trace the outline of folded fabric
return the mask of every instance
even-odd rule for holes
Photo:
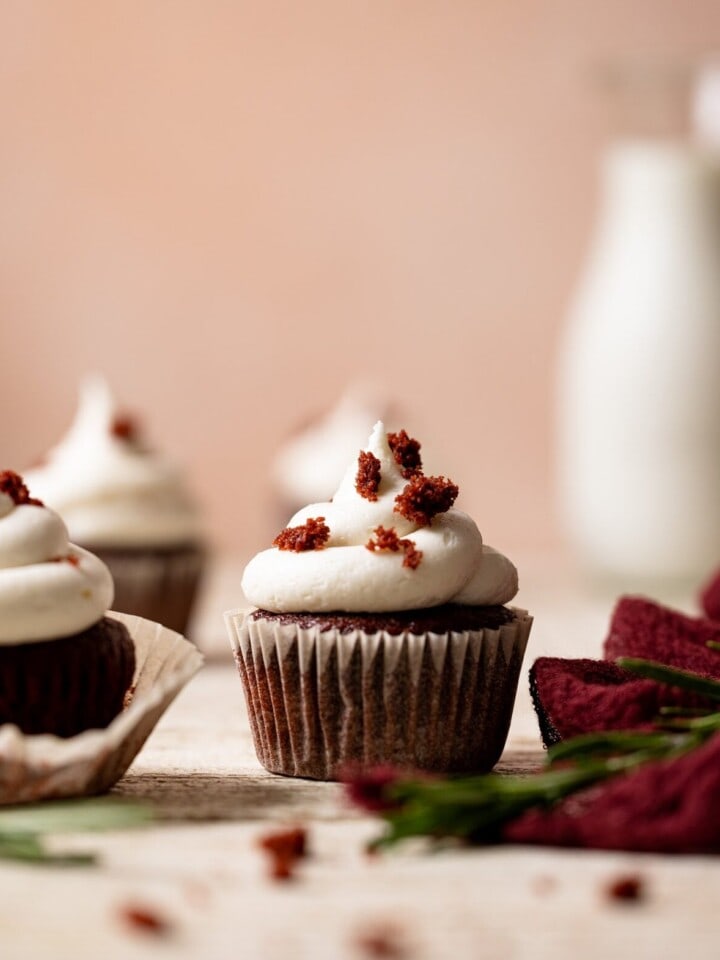
[[[625,597],[619,600],[612,616],[608,635],[604,645],[604,656],[606,660],[614,660],[620,657],[635,657],[648,659],[716,678],[720,677],[720,653],[708,647],[708,642],[720,643],[720,623],[711,622],[707,619],[690,617],[643,598]]]
[[[530,689],[544,744],[549,747],[562,740],[596,731],[631,729],[651,729],[662,707],[675,706],[712,708],[711,701],[649,680],[640,679],[612,663],[587,659],[539,658],[530,669]]]
[[[704,586],[701,591],[699,597],[701,607],[706,617],[712,620],[720,621],[720,570],[718,570]]]
[[[630,729],[650,729],[663,707],[677,706],[713,709],[713,702],[681,690],[649,680],[640,679],[611,662],[620,657],[644,658],[718,679],[720,675],[720,652],[707,646],[708,642],[720,642],[720,625],[703,618],[692,618],[643,598],[626,597],[619,600],[612,616],[604,650],[605,660],[539,658],[530,670],[530,687],[543,741],[547,747],[567,738],[596,731]]]
[[[720,799],[720,733],[701,747],[673,759],[648,763],[627,774],[616,777],[599,786],[574,795],[547,810],[531,810],[504,828],[504,840],[516,843],[669,853],[720,853],[720,819],[717,812]]]

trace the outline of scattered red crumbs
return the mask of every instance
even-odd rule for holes
[[[644,899],[645,895],[645,890],[642,878],[638,875],[624,875],[617,878],[607,885],[605,892],[610,899],[624,901],[639,901]]]
[[[136,441],[139,437],[140,431],[138,422],[136,418],[128,414],[118,414],[113,420],[110,427],[111,434],[119,439],[130,442]]]
[[[701,607],[706,617],[712,620],[720,621],[720,569],[713,576],[703,587],[700,594],[700,599]]]
[[[417,550],[415,543],[411,540],[406,538],[400,539],[394,528],[387,529],[380,525],[374,529],[375,540],[371,539],[366,543],[366,549],[372,550],[397,552],[401,550],[404,554],[402,566],[412,569],[417,569],[422,559],[422,551]]]
[[[258,846],[270,857],[270,875],[273,880],[288,880],[292,878],[298,861],[307,856],[307,831],[303,828],[298,827],[266,834],[258,838]]]
[[[381,476],[381,461],[370,452],[360,451],[358,459],[358,467],[355,484],[356,490],[360,496],[372,502],[376,502]]]
[[[384,924],[367,928],[356,936],[355,941],[356,946],[368,957],[385,958],[392,960],[401,960],[409,956],[408,948],[401,931],[393,924]]]
[[[329,527],[324,523],[325,517],[308,518],[305,524],[295,527],[286,527],[274,540],[272,544],[282,550],[291,550],[297,552],[322,549],[330,535]]]
[[[75,555],[69,555],[65,556],[59,556],[52,558],[51,562],[65,562],[75,567],[79,567],[80,563],[80,558]]]
[[[120,915],[127,924],[137,930],[156,936],[164,936],[170,933],[171,927],[168,921],[151,908],[137,905],[128,905],[121,908]]]
[[[434,516],[450,509],[458,495],[460,489],[453,483],[444,477],[427,477],[420,474],[413,475],[401,493],[395,497],[395,510],[407,519],[420,525],[428,525]]]
[[[20,475],[11,470],[0,471],[0,492],[5,494],[11,498],[16,505],[25,505],[44,506],[41,500],[30,497],[28,489]]]
[[[408,436],[404,429],[396,433],[387,433],[387,440],[396,462],[400,466],[403,477],[407,479],[421,471],[422,467],[420,452],[421,444],[416,440]]]

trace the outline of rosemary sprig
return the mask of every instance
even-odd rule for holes
[[[153,816],[147,806],[111,798],[91,798],[12,807],[0,808],[0,859],[65,866],[74,865],[88,865],[97,862],[96,854],[88,853],[53,853],[46,848],[46,836],[53,834],[119,830],[145,825]]]
[[[681,710],[664,713],[657,721],[656,730],[647,731],[612,731],[583,735],[555,745],[548,752],[546,769],[539,773],[525,776],[508,776],[494,773],[478,776],[441,779],[392,777],[385,771],[380,788],[370,777],[364,784],[362,777],[350,782],[348,789],[355,802],[364,805],[363,790],[367,788],[367,808],[379,812],[386,822],[386,832],[372,844],[373,848],[388,847],[408,837],[456,838],[475,843],[497,842],[504,825],[529,809],[549,807],[576,792],[652,761],[673,758],[696,748],[720,730],[720,712]],[[720,701],[720,682],[690,672],[635,658],[622,658],[617,664],[637,675],[702,695],[711,700]]]

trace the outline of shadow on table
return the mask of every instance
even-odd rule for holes
[[[113,789],[113,795],[146,802],[153,806],[161,820],[173,821],[285,820],[307,818],[333,820],[354,818],[359,815],[345,800],[342,784],[289,778],[254,772],[244,773],[210,774],[199,772],[158,773],[144,772],[127,776]],[[538,750],[507,750],[495,771],[502,774],[528,774],[539,769],[543,761],[542,755]]]
[[[311,816],[315,819],[338,819],[353,818],[356,814],[345,801],[341,785],[253,774],[145,773],[126,776],[112,791],[112,795],[150,803],[160,819],[170,821],[286,820]]]

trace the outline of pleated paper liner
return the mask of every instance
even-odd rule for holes
[[[0,804],[12,804],[99,794],[109,790],[124,774],[169,705],[202,665],[203,658],[196,647],[179,634],[156,623],[131,615],[112,612],[107,615],[119,619],[127,628],[135,646],[136,670],[128,705],[106,729],[87,731],[65,740],[52,735],[25,735],[11,723],[0,726]]]
[[[112,574],[115,587],[114,604],[118,610],[161,623],[171,629],[185,634],[192,614],[206,562],[206,552],[202,546],[177,547],[164,549],[154,548],[111,548],[90,544],[88,549],[106,563]]]
[[[501,756],[506,740],[532,618],[524,611],[515,609],[516,619],[500,628],[426,635],[327,631],[249,617],[247,608],[226,613],[226,621],[245,694],[257,758],[272,773],[316,779],[338,779],[344,768],[382,764],[442,773],[489,771]]]

